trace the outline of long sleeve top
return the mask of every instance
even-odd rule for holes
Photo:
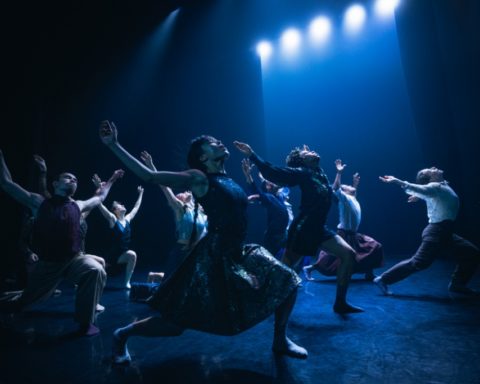
[[[446,220],[455,220],[457,216],[459,208],[459,199],[457,195],[445,180],[442,182],[433,182],[423,185],[404,182],[403,187],[406,193],[419,198],[425,200],[427,208],[427,215],[430,223],[437,223]]]
[[[254,153],[249,159],[254,163],[265,178],[277,184],[285,186],[298,186],[301,190],[301,194],[300,215],[307,215],[314,214],[326,220],[326,218],[332,202],[332,190],[327,177],[321,168],[313,169],[302,167],[295,168],[289,167],[279,167],[267,162]]]

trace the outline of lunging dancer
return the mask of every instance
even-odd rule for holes
[[[361,221],[361,207],[356,197],[359,183],[360,183],[360,176],[357,172],[353,176],[352,185],[341,184],[341,176],[346,166],[340,159],[335,160],[336,172],[336,176],[332,188],[338,201],[339,223],[337,227],[337,234],[341,236],[356,252],[355,264],[353,273],[364,273],[367,281],[373,281],[374,277],[373,269],[382,266],[384,258],[382,245],[374,239],[366,235],[357,232]],[[314,264],[305,266],[303,270],[307,280],[313,280],[310,273],[315,270],[327,276],[335,276],[340,263],[340,259],[334,255],[321,250]]]
[[[97,191],[95,196],[85,201],[73,200],[73,196],[77,188],[77,178],[69,172],[63,172],[53,181],[54,192],[51,198],[27,191],[13,181],[2,154],[0,150],[0,186],[13,198],[30,209],[35,217],[34,238],[35,249],[39,255],[39,260],[28,281],[25,289],[19,294],[14,297],[1,298],[0,309],[4,312],[11,312],[20,311],[52,295],[61,280],[66,279],[77,285],[75,307],[75,319],[79,324],[78,335],[91,336],[98,334],[100,330],[94,325],[96,309],[106,281],[106,273],[101,264],[93,258],[85,255],[81,249],[80,217],[82,212],[90,210],[101,203],[106,197],[112,184],[112,179],[105,183]],[[117,172],[119,178],[122,172]]]
[[[417,174],[416,183],[411,183],[399,179],[393,176],[384,176],[379,179],[388,184],[395,184],[403,188],[409,196],[409,203],[420,199],[425,201],[427,208],[428,224],[422,232],[422,241],[417,251],[411,258],[401,261],[373,281],[386,296],[392,294],[388,286],[404,279],[414,273],[428,268],[442,251],[448,250],[453,251],[457,262],[456,268],[451,278],[448,288],[450,292],[469,295],[478,293],[466,286],[475,273],[480,261],[480,250],[470,242],[454,233],[454,224],[459,208],[459,199],[457,195],[444,178],[443,171],[435,167],[420,170]]]
[[[349,283],[355,260],[355,251],[340,237],[327,228],[325,224],[332,200],[332,190],[327,177],[320,166],[320,156],[305,145],[301,148],[294,148],[286,158],[287,167],[277,167],[261,159],[248,144],[235,141],[235,146],[257,166],[262,174],[268,179],[280,185],[299,186],[302,191],[300,212],[289,227],[287,242],[283,260],[288,266],[295,266],[304,256],[317,254],[319,247],[340,257],[341,263],[337,271],[337,289],[335,302],[333,308],[335,312],[343,314],[363,311],[362,309],[347,303],[346,298]]]
[[[150,300],[150,304],[160,311],[160,316],[151,317],[134,322],[114,332],[114,361],[118,363],[129,362],[130,358],[126,344],[130,336],[166,336],[179,335],[187,328],[223,335],[233,335],[248,329],[275,313],[274,339],[272,348],[274,352],[298,358],[307,358],[307,351],[294,343],[286,336],[287,322],[296,299],[296,294],[300,279],[295,272],[278,261],[265,249],[257,245],[243,245],[247,224],[246,216],[247,198],[241,187],[226,175],[224,163],[230,157],[227,148],[218,140],[210,136],[200,136],[192,141],[188,154],[188,163],[191,169],[183,172],[152,171],[128,153],[118,142],[116,126],[106,120],[101,124],[100,133],[101,139],[124,164],[144,181],[166,186],[191,190],[197,202],[203,206],[209,219],[208,233],[196,246],[173,275],[167,278]]]

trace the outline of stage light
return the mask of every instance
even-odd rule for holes
[[[345,13],[344,18],[344,28],[346,32],[351,33],[355,33],[359,31],[365,23],[366,17],[366,12],[364,7],[358,4],[353,4],[355,5],[350,6]]]
[[[262,41],[257,44],[256,49],[257,53],[261,58],[262,60],[266,60],[270,57],[273,52],[273,49],[272,44],[267,41]]]
[[[376,0],[374,7],[375,14],[380,17],[383,18],[390,18],[394,13],[395,9],[398,5],[400,1],[398,0]]]
[[[291,28],[288,29],[282,34],[281,39],[282,50],[287,54],[293,54],[297,52],[301,44],[302,38],[300,33],[297,29]]]
[[[316,44],[320,44],[325,42],[329,37],[331,33],[332,26],[330,20],[324,16],[320,16],[315,19],[310,23],[309,30],[309,36],[312,43]]]

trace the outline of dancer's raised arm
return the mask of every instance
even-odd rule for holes
[[[158,171],[154,171],[150,169],[129,153],[126,149],[122,147],[118,141],[118,130],[113,122],[103,121],[100,127],[100,136],[103,143],[121,160],[123,164],[144,181],[156,184],[167,186],[173,188],[182,188],[189,189],[199,195],[203,195],[208,187],[208,182],[204,173],[199,170],[193,169],[181,172]]]

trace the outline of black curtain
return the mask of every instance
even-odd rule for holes
[[[475,0],[403,0],[396,12],[396,19],[399,42],[405,77],[416,127],[424,155],[424,163],[421,167],[434,165],[445,170],[445,175],[461,198],[461,209],[457,225],[459,232],[478,243],[480,231],[478,220],[480,213],[480,158],[479,154],[480,134],[480,3]],[[408,162],[408,148],[405,148],[403,154]]]

